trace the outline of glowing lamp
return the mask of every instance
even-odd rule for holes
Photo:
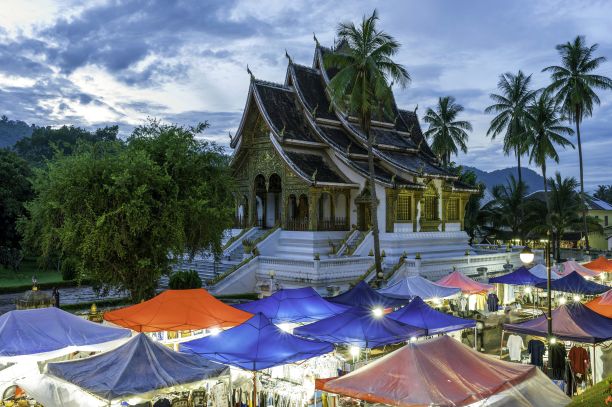
[[[359,356],[360,352],[360,348],[356,346],[351,346],[350,349],[350,353],[352,357],[355,357]]]
[[[381,318],[384,314],[384,309],[380,307],[377,307],[372,310],[373,315],[377,318]]]
[[[574,295],[573,298],[574,302],[579,302],[581,299],[580,295]]]
[[[214,336],[218,335],[221,331],[221,329],[219,328],[212,328],[210,331],[210,335]]]
[[[567,300],[565,297],[561,297],[559,300],[559,303],[562,305],[566,304]]]
[[[519,255],[521,261],[525,264],[531,264],[533,261],[535,256],[528,246],[525,246],[522,250]]]

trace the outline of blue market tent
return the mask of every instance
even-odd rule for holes
[[[552,329],[554,336],[562,340],[573,341],[585,343],[599,343],[612,339],[612,319],[606,317],[599,314],[580,303],[575,303],[563,305],[552,311]],[[539,317],[519,324],[504,324],[503,330],[509,332],[545,337],[547,336],[547,319],[545,314]]]
[[[445,298],[462,292],[459,288],[445,287],[430,281],[420,276],[404,277],[396,283],[383,289],[379,289],[378,293],[382,294],[387,297],[399,299],[411,299],[418,296],[425,300],[437,298]]]
[[[526,267],[523,266],[510,273],[500,276],[489,279],[489,283],[507,284],[514,285],[528,285],[532,286],[546,281],[545,279],[537,278],[534,274],[530,273]]]
[[[540,263],[539,263],[529,269],[529,272],[535,276],[544,280],[548,279],[547,278],[547,273],[546,266]],[[562,277],[558,274],[558,273],[553,270],[551,270],[551,280],[556,280],[560,278]]]
[[[296,362],[325,354],[334,350],[333,345],[327,342],[306,339],[298,337],[283,331],[262,314],[258,313],[242,324],[217,334],[186,342],[180,345],[181,351],[195,354],[220,363],[236,366],[247,370],[256,371],[280,365]]]
[[[0,358],[22,357],[28,355],[40,355],[40,359],[49,359],[79,350],[88,351],[105,350],[100,349],[98,345],[118,340],[129,338],[131,333],[128,329],[110,327],[91,322],[85,319],[54,307],[11,311],[0,316]]]
[[[334,297],[326,298],[330,301],[339,304],[347,305],[353,307],[363,307],[371,309],[379,307],[386,308],[399,306],[407,303],[408,301],[404,299],[391,298],[379,293],[373,289],[364,281],[360,281],[358,284],[349,290],[341,294]]]
[[[354,307],[341,314],[307,325],[294,329],[294,334],[310,338],[323,340],[337,344],[353,345],[365,348],[372,348],[384,345],[406,341],[415,336],[420,336],[426,334],[423,329],[401,323],[386,316],[376,317],[371,310],[358,307]]]
[[[295,289],[283,289],[276,292],[270,296],[259,300],[237,305],[236,308],[254,314],[260,312],[276,324],[281,323],[304,323],[311,322],[326,318],[340,313],[346,310],[347,306],[332,303],[325,300],[311,287],[306,287]]]
[[[403,323],[424,329],[426,335],[432,335],[475,327],[475,321],[467,319],[460,318],[440,312],[432,308],[419,297],[416,297],[406,306],[388,315],[388,317]]]
[[[575,271],[566,276],[554,281],[551,281],[551,290],[555,291],[566,292],[574,294],[593,295],[604,293],[610,289],[610,287],[587,280]],[[547,282],[536,284],[536,287],[546,289],[547,287]]]
[[[53,363],[47,364],[47,373],[78,386],[83,389],[103,399],[108,400],[143,394],[149,392],[170,387],[198,382],[210,378],[218,377],[226,371],[227,367],[204,359],[176,352],[142,334],[139,334],[125,344],[111,351],[88,358],[72,361]]]

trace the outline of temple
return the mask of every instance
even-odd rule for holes
[[[235,206],[237,237],[227,246],[224,256],[226,262],[238,261],[237,252],[246,259],[253,249],[252,273],[241,271],[242,279],[234,276],[236,269],[217,267],[216,287],[225,292],[231,280],[235,286],[228,291],[248,292],[253,284],[256,291],[271,276],[281,286],[311,285],[318,289],[333,284],[346,286],[373,268],[371,226],[373,216],[377,216],[386,269],[395,272],[399,259],[435,259],[463,257],[474,253],[463,230],[465,206],[471,194],[478,192],[442,167],[425,140],[415,111],[400,109],[393,104],[392,117],[378,117],[370,123],[375,139],[373,151],[375,163],[376,193],[379,203],[376,214],[371,214],[366,139],[356,119],[332,104],[326,88],[336,71],[324,68],[324,56],[333,49],[320,46],[317,41],[311,66],[298,65],[289,56],[284,82],[276,83],[256,79],[252,73],[245,109],[237,132],[231,139],[233,154],[230,165],[237,185]],[[248,269],[248,264],[239,267]]]

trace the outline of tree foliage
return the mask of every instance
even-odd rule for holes
[[[0,247],[14,248],[18,248],[20,239],[16,229],[16,220],[26,214],[25,203],[33,197],[33,192],[31,183],[29,179],[32,174],[30,167],[26,161],[22,159],[14,153],[4,149],[0,149]]]
[[[593,196],[598,199],[602,200],[609,203],[612,203],[612,185],[598,185],[597,189],[594,194]]]
[[[161,275],[169,273],[174,256],[204,250],[216,252],[220,251],[222,232],[232,224],[231,190],[232,186],[226,159],[216,146],[196,139],[197,131],[203,128],[190,129],[153,122],[136,129],[125,145],[112,141],[83,146],[73,155],[58,157],[36,172],[33,185],[38,196],[27,206],[32,219],[21,224],[27,242],[45,258],[58,253],[64,258],[76,258],[78,277],[88,277],[103,289],[112,288],[129,290],[134,302],[152,296]]]
[[[179,289],[194,289],[202,287],[202,281],[200,277],[197,272],[193,270],[187,271],[176,271],[170,275],[169,284],[169,288],[174,290]]]

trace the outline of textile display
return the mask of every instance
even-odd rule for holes
[[[490,312],[496,312],[498,309],[499,304],[499,300],[498,296],[494,293],[489,293],[487,297],[487,310]]]
[[[425,335],[433,335],[463,329],[472,328],[476,325],[474,320],[460,318],[437,311],[424,302],[420,297],[416,297],[406,306],[394,312],[387,315],[391,319],[425,330]]]
[[[317,339],[337,344],[343,344],[357,346],[363,348],[372,348],[384,345],[406,341],[413,337],[424,335],[426,330],[414,326],[408,325],[386,316],[376,317],[371,310],[362,308],[354,307],[341,314],[307,325],[294,329],[294,334],[309,338]]]
[[[531,364],[539,367],[543,366],[543,357],[546,351],[546,348],[544,344],[541,340],[533,339],[528,342],[528,351],[530,355],[530,362]]]
[[[458,288],[464,293],[469,294],[476,294],[485,293],[490,290],[494,289],[494,285],[481,283],[471,279],[458,271],[455,271],[443,278],[437,281],[437,284],[447,287]]]
[[[351,307],[378,308],[390,308],[402,305],[408,302],[406,299],[392,298],[384,295],[371,288],[365,281],[360,281],[351,289],[337,296],[327,298],[328,301],[339,304],[346,305]]]
[[[590,359],[589,352],[585,348],[577,346],[573,346],[570,350],[568,357],[570,361],[573,371],[584,376],[587,373]]]
[[[104,320],[139,332],[194,330],[214,328],[226,328],[238,325],[250,318],[252,314],[239,310],[224,303],[214,297],[205,290],[201,289],[166,290],[148,301],[104,313]]]
[[[553,333],[558,339],[586,343],[599,343],[612,339],[612,319],[608,318],[596,313],[577,301],[576,303],[566,304],[559,307],[552,311],[552,325]],[[546,314],[539,317],[522,323],[514,324],[504,324],[503,329],[508,332],[533,335],[535,336],[546,337],[548,332]]]
[[[392,284],[382,289],[377,290],[379,293],[391,298],[406,299],[411,299],[418,296],[424,300],[430,300],[436,298],[446,298],[460,293],[462,291],[459,288],[445,287],[430,281],[420,276],[412,276],[410,277],[403,277]]]
[[[552,378],[555,380],[563,380],[565,375],[566,358],[567,354],[564,344],[560,343],[556,343],[549,346],[549,364],[552,370]]]
[[[574,294],[593,295],[600,294],[610,290],[610,287],[587,280],[575,271],[574,271],[557,280],[551,282],[551,290],[554,291],[566,292]],[[536,287],[546,289],[547,287],[547,282],[536,284]]]
[[[543,407],[564,406],[571,400],[553,384],[540,370],[533,366],[506,362],[477,352],[447,336],[421,342],[411,343],[347,375],[325,381],[317,381],[317,388],[327,392],[343,395],[373,403],[380,403],[403,407],[436,405],[455,406],[481,405],[477,403],[502,406],[527,405]]]
[[[129,330],[101,325],[54,307],[11,311],[0,316],[0,362],[23,361],[27,359],[36,360],[46,360],[68,354],[77,351],[97,351],[106,350],[117,346],[127,340],[131,334]]]
[[[179,347],[181,351],[198,355],[217,362],[242,368],[246,370],[256,371],[279,365],[296,362],[325,354],[334,350],[332,343],[301,338],[283,331],[262,314],[258,313],[242,324],[217,334],[182,343]]]
[[[521,353],[523,348],[524,350],[524,345],[522,337],[518,335],[510,335],[507,341],[507,345],[509,352],[509,356],[511,361],[521,361]]]
[[[306,287],[295,289],[282,289],[265,298],[237,305],[234,307],[253,314],[260,312],[276,324],[283,323],[306,323],[315,321],[336,315],[348,309],[346,305],[335,304],[325,300],[311,287]]]

